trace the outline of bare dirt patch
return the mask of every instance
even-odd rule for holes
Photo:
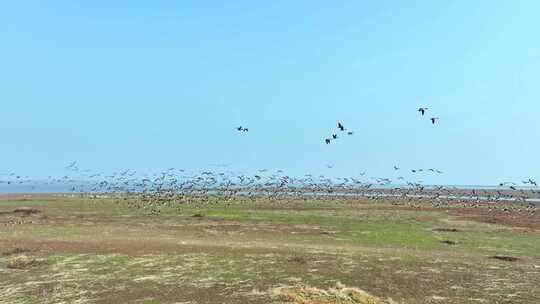
[[[440,232],[460,232],[460,230],[455,228],[436,228],[434,229],[433,230],[433,231]]]
[[[370,208],[374,210],[391,210],[395,210],[414,211],[437,212],[443,212],[449,215],[456,216],[466,220],[492,224],[496,224],[510,227],[527,228],[526,231],[533,232],[540,232],[540,213],[527,211],[526,208],[519,208],[509,203],[508,208],[502,207],[497,208],[497,209],[484,206],[478,208],[458,207],[440,207],[438,208],[430,207],[427,203],[423,202],[416,207],[396,206],[385,206]]]
[[[455,241],[448,240],[445,240],[441,241],[441,243],[449,245],[455,245],[458,243]]]
[[[540,216],[537,214],[533,214],[526,212],[512,212],[483,208],[461,208],[459,209],[448,209],[449,214],[458,216],[466,219],[485,223],[496,224],[513,227],[528,228],[530,232],[540,231]]]
[[[22,206],[23,207],[19,207],[14,210],[13,213],[17,214],[30,215],[34,214],[41,213],[41,210],[35,208]]]
[[[501,260],[502,261],[515,262],[520,260],[519,258],[510,256],[509,256],[496,255],[488,257],[491,259]]]
[[[303,256],[295,255],[288,258],[287,261],[291,263],[302,264],[307,264],[307,261],[305,257]]]

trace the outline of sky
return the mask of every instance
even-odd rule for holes
[[[366,176],[395,178],[400,175],[429,183],[487,185],[540,177],[540,39],[540,1],[287,1],[103,1],[20,1],[0,3],[0,161],[0,175],[11,172],[38,177],[59,174],[75,159],[81,168],[109,171],[129,169],[152,173],[172,167],[196,170],[225,165],[234,170],[250,172],[260,168],[281,169],[292,175],[317,174],[352,177],[366,171]],[[331,145],[324,144],[324,139],[336,131],[338,121],[355,135],[341,135]],[[437,168],[445,173],[438,175],[411,175],[410,168]],[[248,133],[238,133],[235,128],[241,125],[250,128]],[[423,118],[417,110],[420,106],[430,108]],[[441,118],[434,126],[428,119],[434,116]],[[402,169],[395,173],[394,164]]]

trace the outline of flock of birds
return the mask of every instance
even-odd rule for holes
[[[238,130],[236,131],[243,132],[249,132],[249,129],[247,128],[245,128],[241,126],[240,126],[236,128]]]
[[[215,165],[222,170],[209,170],[197,172],[189,172],[183,169],[170,168],[157,174],[143,174],[130,169],[110,174],[80,168],[76,160],[64,167],[70,173],[60,177],[49,176],[46,180],[37,181],[29,177],[14,173],[0,173],[0,185],[29,185],[33,191],[37,188],[68,187],[71,192],[94,197],[114,197],[128,200],[131,207],[147,209],[159,214],[159,206],[171,206],[189,203],[228,203],[234,200],[256,200],[261,198],[278,200],[303,199],[355,198],[360,197],[373,200],[394,200],[398,202],[428,201],[435,207],[440,207],[461,205],[475,208],[486,207],[490,209],[504,208],[504,211],[524,211],[534,214],[540,199],[540,189],[537,182],[530,178],[523,181],[521,187],[515,182],[500,182],[497,187],[478,189],[466,189],[454,187],[425,185],[421,180],[409,180],[402,175],[395,178],[373,177],[365,177],[365,171],[353,177],[331,177],[309,174],[299,177],[288,176],[281,170],[274,171],[263,169],[251,174],[243,174],[229,170],[227,165]],[[342,122],[338,122],[336,131],[323,141],[328,145],[339,138],[338,134],[345,134],[349,137],[355,133],[347,129]],[[409,169],[414,179],[423,174],[444,174],[441,170],[433,168]],[[249,132],[248,127],[240,126],[235,129],[243,133]],[[417,110],[424,117],[429,108],[421,107]],[[403,171],[398,165],[393,165],[394,172]],[[438,121],[439,117],[430,117],[432,125]],[[510,202],[513,207],[497,202]]]
[[[347,130],[344,125],[340,122],[338,122],[337,125],[337,130],[340,132],[333,132],[330,137],[326,137],[324,140],[325,144],[331,144],[333,140],[335,140],[339,138],[338,133],[342,133],[347,134],[349,137],[355,133],[352,131]],[[420,112],[422,116],[425,116],[426,111],[427,112],[429,108],[425,107],[420,107],[417,112]],[[247,132],[250,130],[249,129],[242,126],[240,126],[235,129],[239,132]],[[436,123],[439,119],[439,117],[431,117],[430,120],[432,124],[436,124]]]
[[[227,204],[233,201],[266,199],[276,201],[288,201],[292,199],[312,200],[319,199],[339,199],[362,198],[373,200],[391,200],[398,204],[415,204],[421,201],[431,203],[433,207],[443,207],[458,206],[525,212],[535,214],[537,204],[540,200],[540,189],[536,181],[530,178],[523,181],[521,187],[512,182],[501,182],[498,187],[479,189],[465,189],[454,187],[425,185],[422,181],[410,181],[401,176],[396,178],[366,177],[364,172],[352,177],[331,177],[309,174],[299,177],[288,176],[281,170],[272,171],[267,169],[262,169],[250,174],[243,174],[229,170],[225,167],[221,170],[209,170],[194,172],[182,169],[171,168],[156,174],[143,174],[130,169],[110,174],[80,168],[76,161],[65,167],[70,173],[58,178],[49,177],[39,183],[17,173],[0,174],[0,184],[32,185],[33,187],[62,186],[69,187],[70,192],[97,198],[110,197],[126,200],[130,207],[149,210],[153,213],[160,213],[160,207],[198,203]],[[441,170],[431,169],[410,169],[417,174],[442,174]],[[397,166],[393,166],[395,171],[402,170]]]
[[[352,131],[348,131],[341,122],[337,122],[337,129],[341,132],[346,134],[349,136],[353,135],[355,133]],[[324,141],[326,144],[330,144],[333,140],[335,140],[339,138],[338,133],[332,133],[330,137],[325,138]],[[240,132],[248,132],[248,128],[245,128],[241,126],[240,126],[236,129]],[[439,117],[433,117],[429,119],[432,121],[432,124],[435,124],[438,119],[439,121]],[[427,109],[429,108],[419,108],[418,112],[419,110],[424,116],[425,111],[429,110]]]
[[[418,110],[418,112],[420,112],[422,116],[425,116],[425,114],[428,110],[430,108],[424,107],[420,107]],[[430,120],[432,123],[433,124],[435,124],[439,119],[439,117],[431,117]]]
[[[338,122],[337,124],[337,128],[339,131],[340,132],[345,133],[349,136],[353,135],[355,133],[352,131],[348,131],[341,122]],[[335,133],[333,133],[330,138],[325,138],[325,143],[328,144],[329,144],[334,140],[338,139],[338,135]]]

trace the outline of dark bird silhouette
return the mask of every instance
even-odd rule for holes
[[[331,139],[327,138],[326,137],[325,142],[326,144],[330,144],[331,143]]]
[[[77,161],[75,161],[71,162],[68,166],[65,167],[66,169],[75,168],[77,163]]]
[[[339,138],[338,137],[337,134],[332,134],[332,138],[335,139]]]
[[[347,132],[347,135],[353,135],[353,133],[354,132],[351,131]]]
[[[417,110],[422,114],[422,117],[428,109],[429,108],[424,108],[422,107]]]
[[[527,182],[528,183],[535,186],[536,187],[538,187],[537,182],[529,178]]]
[[[339,122],[338,123],[338,127],[340,130],[341,131],[345,131],[345,127]]]
[[[429,120],[431,120],[432,124],[435,124],[438,119],[439,121],[439,118],[437,117],[433,117]]]

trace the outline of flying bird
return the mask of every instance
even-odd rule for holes
[[[340,130],[341,131],[345,131],[345,127],[339,122],[338,123],[338,127]]]
[[[422,114],[423,117],[425,113],[428,109],[428,108],[421,107],[417,110]]]
[[[431,120],[432,124],[435,124],[438,119],[439,121],[439,118],[437,117],[433,117],[429,120]]]
[[[64,167],[67,169],[72,169],[76,170],[77,168],[77,161],[75,161],[71,162],[68,166]]]
[[[526,182],[525,180],[524,183],[527,183],[535,186],[538,187],[537,182],[529,178]]]

